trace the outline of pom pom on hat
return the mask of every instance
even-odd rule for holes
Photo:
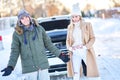
[[[82,16],[81,11],[79,5],[79,3],[75,3],[77,4],[73,4],[72,8],[71,15],[78,15]]]

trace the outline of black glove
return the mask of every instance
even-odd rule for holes
[[[3,72],[5,73],[1,76],[6,76],[10,75],[13,70],[13,67],[12,66],[8,66],[8,67],[0,71]]]
[[[70,60],[69,56],[67,54],[63,53],[62,52],[59,56],[59,57],[62,61],[66,63],[67,62]]]

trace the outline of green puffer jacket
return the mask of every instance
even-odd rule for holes
[[[36,31],[27,31],[26,34],[27,44],[24,44],[24,37],[22,27],[21,29],[18,25],[15,29],[15,33],[14,31],[13,35],[11,49],[11,53],[8,65],[9,66],[15,67],[16,64],[19,56],[20,56],[21,60],[22,68],[22,72],[23,74],[26,73],[37,71],[38,69],[42,69],[41,70],[49,68],[48,60],[46,54],[45,48],[47,48],[47,49],[58,57],[60,54],[61,53],[60,50],[53,45],[50,38],[48,36],[43,28],[39,25],[38,24],[35,20],[33,20],[36,26],[37,36],[35,40],[33,42],[32,37],[34,36],[35,32]]]

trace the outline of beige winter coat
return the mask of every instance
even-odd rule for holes
[[[82,33],[82,38],[83,46],[84,44],[87,48],[87,55],[86,60],[87,58],[86,62],[87,68],[87,77],[98,77],[99,75],[97,66],[96,61],[95,55],[93,47],[94,41],[95,43],[95,38],[92,27],[91,23],[87,22],[81,21],[80,25],[81,33],[82,31],[81,35]],[[73,24],[70,24],[68,27],[67,37],[66,42],[67,48],[71,47],[74,42],[73,36],[72,35],[74,27]],[[72,58],[72,53],[70,50],[69,54],[71,59],[68,63],[67,64],[68,77],[73,77],[74,73],[72,66],[72,60],[71,56]],[[80,70],[80,73],[82,73],[82,67]]]

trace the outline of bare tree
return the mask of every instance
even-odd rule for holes
[[[113,4],[114,2],[114,7],[120,7],[120,0],[112,0]]]
[[[25,4],[24,0],[20,0],[22,1],[23,9],[25,9],[25,5],[24,2]]]

